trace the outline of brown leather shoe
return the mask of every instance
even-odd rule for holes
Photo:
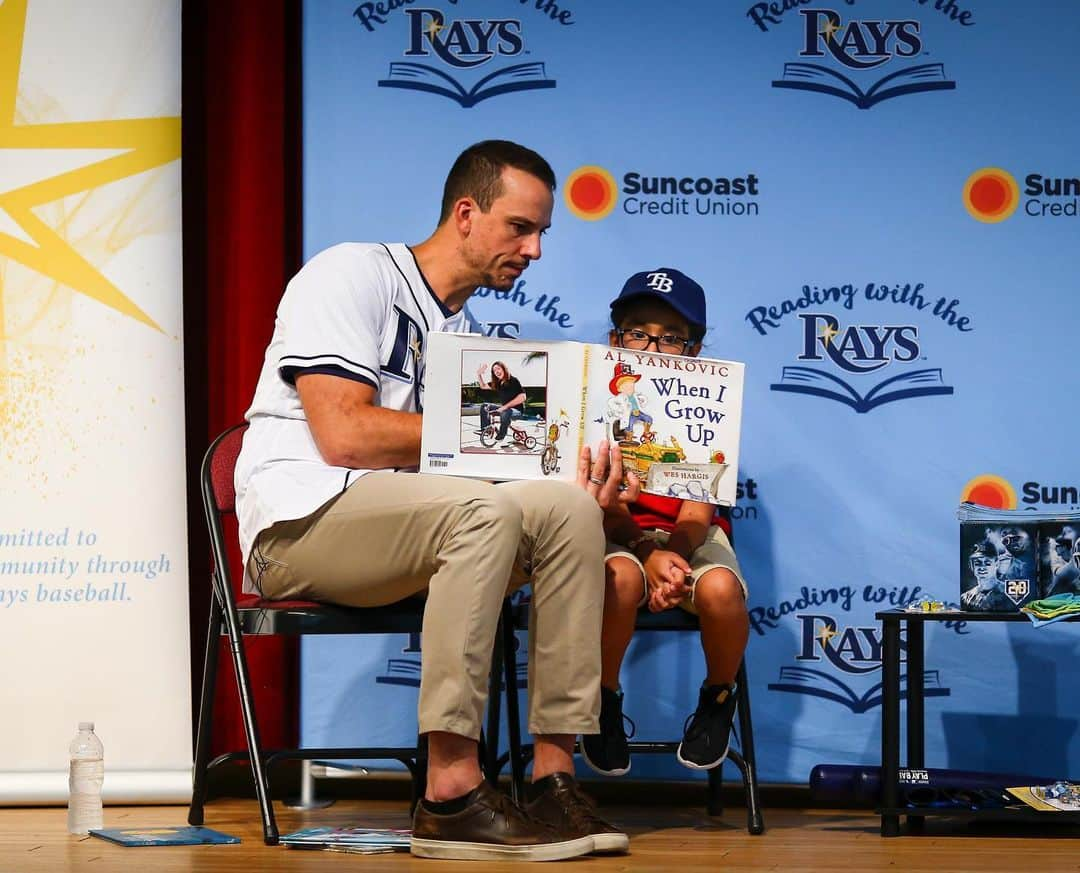
[[[593,838],[595,852],[627,852],[629,847],[629,839],[626,833],[620,831],[596,813],[594,802],[580,787],[572,775],[564,772],[556,772],[534,783],[531,787],[532,801],[526,805],[527,812],[533,817],[552,826],[566,837],[588,836]]]
[[[494,860],[541,861],[565,859],[587,854],[595,849],[592,837],[584,834],[566,835],[529,816],[510,799],[484,781],[468,795],[466,809],[454,814],[438,814],[429,810],[422,801],[416,806],[410,848],[413,855],[420,857],[460,860]]]

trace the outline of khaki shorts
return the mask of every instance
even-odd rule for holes
[[[734,573],[742,588],[745,599],[749,593],[743,577],[735,554],[727,535],[721,527],[715,525],[710,527],[705,542],[692,553],[689,562],[691,569],[691,597],[681,602],[678,606],[693,614],[698,614],[694,602],[694,595],[697,580],[710,570],[718,568],[725,568]],[[638,566],[642,573],[643,591],[638,606],[647,604],[649,591],[642,562],[624,546],[608,541],[606,545],[605,561],[616,556],[628,558]],[[658,530],[644,532],[662,546],[666,545],[669,536],[667,532]]]

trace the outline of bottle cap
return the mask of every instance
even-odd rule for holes
[[[78,723],[78,731],[93,731],[95,726],[93,721],[84,721]]]

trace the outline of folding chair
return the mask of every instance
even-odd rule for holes
[[[231,761],[249,759],[263,822],[264,841],[269,845],[277,844],[279,836],[270,795],[269,768],[279,760],[389,759],[401,761],[412,774],[412,804],[422,797],[426,776],[426,750],[422,742],[413,748],[391,747],[324,748],[264,750],[261,745],[243,639],[255,635],[360,634],[414,633],[421,631],[424,601],[414,597],[384,607],[350,608],[305,601],[274,601],[234,592],[222,519],[235,511],[234,470],[246,425],[234,426],[220,435],[207,450],[201,466],[201,489],[213,557],[212,591],[195,756],[193,794],[188,820],[191,825],[202,825],[209,769]],[[218,662],[218,639],[227,634],[239,693],[247,750],[225,753],[208,762]],[[493,671],[493,686],[498,687],[497,677]]]
[[[758,836],[765,831],[759,796],[748,684],[744,659],[740,664],[736,679],[736,706],[738,750],[731,748],[727,757],[740,771],[745,791],[748,833]],[[515,800],[523,799],[525,790],[525,768],[532,755],[532,746],[522,744],[520,722],[516,716],[518,684],[516,670],[503,670],[507,687],[509,752],[495,760],[498,767],[508,760],[511,766],[512,787]],[[698,617],[681,609],[670,609],[660,613],[639,610],[634,630],[647,631],[700,632]],[[709,815],[718,816],[722,813],[722,765],[708,771],[706,806]],[[680,741],[630,741],[629,746],[630,754],[674,754]],[[513,625],[504,620],[504,625],[527,629],[528,604],[518,604],[513,613]],[[506,633],[499,656],[512,664],[514,656],[512,634]],[[498,737],[489,723],[488,735]],[[511,712],[510,701],[514,702]]]

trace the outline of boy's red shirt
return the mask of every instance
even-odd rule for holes
[[[636,501],[629,505],[629,510],[639,527],[645,530],[662,530],[670,533],[674,528],[683,501],[678,498],[642,493]],[[731,533],[730,513],[726,507],[716,506],[711,524],[721,527],[730,539]]]

